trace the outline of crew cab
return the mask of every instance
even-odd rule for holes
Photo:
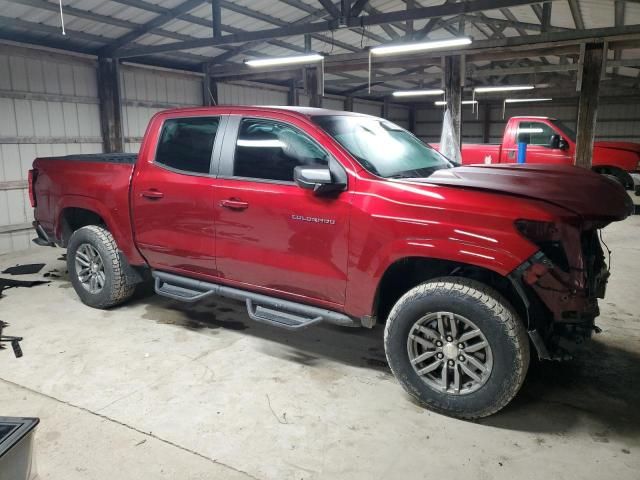
[[[190,303],[215,294],[244,302],[251,320],[295,331],[324,321],[345,327],[366,327],[384,324],[384,345],[390,368],[404,388],[427,407],[456,417],[475,418],[496,413],[514,397],[525,378],[530,358],[530,343],[541,359],[560,358],[592,333],[609,272],[598,234],[610,222],[623,220],[631,211],[630,199],[616,181],[583,169],[562,165],[502,165],[456,166],[408,132],[384,119],[354,113],[299,107],[218,107],[169,110],[155,115],[149,123],[139,154],[103,154],[37,158],[29,175],[30,196],[35,209],[36,244],[66,247],[70,280],[81,300],[90,307],[109,308],[128,300],[138,282],[153,276],[157,294]]]
[[[572,129],[560,121],[549,117],[519,116],[510,118],[506,126],[501,144],[462,144],[462,161],[463,165],[478,164],[517,163],[518,143],[526,143],[526,163],[537,163],[563,165],[573,165],[576,151],[576,134]],[[595,142],[593,151],[592,164],[594,172],[615,176],[627,189],[632,189],[640,195],[640,143],[607,141],[605,142]]]

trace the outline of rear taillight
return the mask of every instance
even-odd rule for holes
[[[33,169],[28,171],[28,189],[30,202],[32,207],[35,208],[36,206],[35,189],[35,183],[37,176],[37,171]]]

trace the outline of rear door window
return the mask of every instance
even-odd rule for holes
[[[220,117],[193,117],[189,118],[168,119],[164,122],[161,133],[156,153],[155,162],[170,168],[187,173],[209,174],[210,170],[213,146],[220,123]]]
[[[240,122],[234,157],[233,176],[275,181],[293,182],[294,167],[299,166],[315,167],[328,166],[329,156],[311,137],[294,127],[285,123],[264,119],[245,118]]]

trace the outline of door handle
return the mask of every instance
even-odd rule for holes
[[[156,200],[160,199],[164,197],[163,193],[157,190],[153,189],[150,190],[142,191],[141,196],[143,197],[152,200]]]
[[[250,203],[239,200],[233,199],[228,199],[220,201],[220,206],[226,208],[234,210],[244,210],[248,208]]]

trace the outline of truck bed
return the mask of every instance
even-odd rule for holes
[[[462,144],[461,149],[463,165],[478,164],[500,163],[501,145],[499,144]]]
[[[68,239],[64,229],[63,216],[72,222],[84,210],[97,213],[126,253],[129,258],[137,259],[139,255],[134,251],[129,206],[129,185],[138,155],[128,153],[111,153],[107,154],[85,154],[37,158],[33,165],[35,174],[34,193],[38,208],[40,224],[49,238],[63,247]]]

